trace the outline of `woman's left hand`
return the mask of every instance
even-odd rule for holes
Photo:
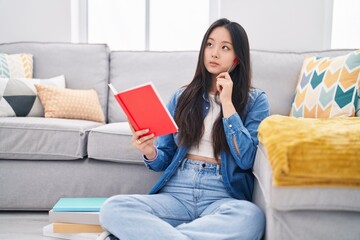
[[[233,83],[231,78],[228,72],[224,72],[222,73],[221,73],[216,77],[217,79],[216,83],[217,91],[219,91],[220,95],[219,94],[220,100],[220,102],[223,104],[232,103],[232,95]]]

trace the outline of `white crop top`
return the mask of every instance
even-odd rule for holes
[[[213,95],[209,94],[210,108],[210,109],[207,115],[204,120],[204,133],[201,140],[200,141],[199,146],[198,148],[194,146],[190,149],[189,154],[193,154],[196,155],[210,158],[214,158],[213,152],[212,139],[212,128],[215,121],[219,114],[221,109],[219,104],[215,102],[215,95]]]

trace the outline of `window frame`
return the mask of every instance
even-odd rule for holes
[[[89,25],[88,2],[90,0],[71,0],[71,42],[76,43],[89,43],[88,30]],[[145,0],[145,47],[144,51],[150,51],[150,8],[151,0]],[[220,18],[221,8],[221,0],[209,0],[209,25],[216,20]]]

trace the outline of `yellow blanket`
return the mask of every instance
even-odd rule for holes
[[[272,115],[264,120],[259,127],[259,140],[265,147],[273,174],[273,184],[276,186],[335,186],[360,187],[360,118],[346,118],[312,119],[298,118],[276,115]]]

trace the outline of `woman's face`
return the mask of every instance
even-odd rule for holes
[[[206,68],[211,74],[216,76],[222,72],[226,72],[231,67],[236,56],[234,49],[229,31],[224,27],[217,27],[211,32],[207,40],[206,45],[204,51],[204,64]]]

